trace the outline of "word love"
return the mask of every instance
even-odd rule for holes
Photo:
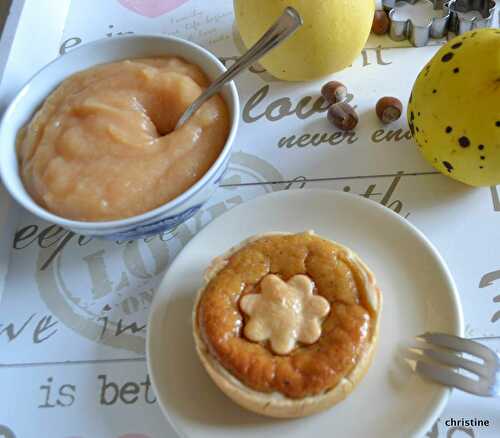
[[[297,104],[293,104],[289,97],[283,97],[266,104],[264,109],[262,104],[266,99],[270,90],[270,85],[265,85],[255,92],[248,100],[244,106],[242,116],[243,120],[247,123],[253,123],[264,118],[271,122],[276,122],[286,117],[293,116],[303,120],[308,118],[316,114],[326,112],[330,105],[322,96],[318,96],[313,100],[313,96],[305,96],[299,100]]]
[[[253,123],[263,118],[271,122],[276,122],[282,119],[290,116],[294,116],[302,120],[306,119],[316,114],[327,112],[330,105],[322,96],[303,96],[295,105],[292,101],[290,97],[282,97],[267,103],[263,103],[269,95],[270,85],[265,85],[255,92],[247,101],[243,109],[242,117],[245,122],[249,123]],[[352,102],[354,98],[353,94],[349,93],[345,100],[346,104]]]

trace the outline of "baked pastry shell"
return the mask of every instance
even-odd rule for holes
[[[221,391],[243,408],[262,415],[278,418],[296,418],[311,415],[325,410],[345,399],[353,390],[366,374],[371,364],[378,339],[382,301],[382,295],[375,283],[374,288],[367,288],[366,292],[374,295],[367,297],[374,309],[375,321],[373,334],[371,340],[360,353],[357,362],[351,371],[333,388],[320,394],[299,399],[291,399],[278,392],[265,393],[254,390],[245,385],[224,368],[210,352],[202,337],[197,320],[197,311],[200,300],[208,284],[225,266],[228,259],[239,250],[251,242],[267,236],[289,235],[294,233],[272,232],[250,237],[231,249],[221,256],[215,258],[205,272],[204,283],[197,293],[192,314],[193,331],[196,350],[202,364],[211,378]],[[375,278],[370,270],[352,250],[336,242],[330,241],[348,252],[363,268],[371,279]]]

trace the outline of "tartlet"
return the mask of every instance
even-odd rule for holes
[[[219,388],[240,406],[257,413],[273,417],[289,418],[306,416],[326,409],[344,399],[360,381],[370,366],[378,336],[382,297],[372,272],[354,252],[339,244],[318,236],[312,232],[298,234],[272,233],[251,237],[214,260],[205,272],[204,284],[197,294],[193,312],[193,327],[196,350],[205,369]]]

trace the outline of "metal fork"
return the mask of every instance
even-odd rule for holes
[[[424,341],[431,347],[439,347],[440,349],[420,347],[412,347],[411,350],[415,351],[423,358],[416,360],[415,371],[430,380],[480,396],[489,397],[500,397],[500,355],[489,348],[477,342],[451,335],[439,333],[426,333],[416,338]],[[477,380],[458,374],[457,369],[467,370],[477,376]],[[459,354],[468,354],[481,361],[470,360]],[[436,363],[422,360],[424,357],[431,359]]]

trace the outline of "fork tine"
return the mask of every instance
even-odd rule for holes
[[[417,336],[431,344],[460,352],[464,352],[478,357],[482,359],[486,362],[493,365],[500,366],[500,359],[493,351],[479,343],[461,338],[457,336],[440,333],[427,333]]]
[[[484,381],[475,381],[469,378],[462,376],[451,370],[446,368],[430,364],[419,360],[416,363],[416,371],[425,377],[431,380],[442,384],[446,386],[453,386],[470,393],[482,396],[487,396],[491,395],[490,390]]]
[[[480,376],[489,377],[490,374],[485,364],[480,364],[476,362],[460,357],[450,352],[427,349],[423,348],[419,350],[426,356],[440,363],[454,367],[462,368],[472,372]]]

